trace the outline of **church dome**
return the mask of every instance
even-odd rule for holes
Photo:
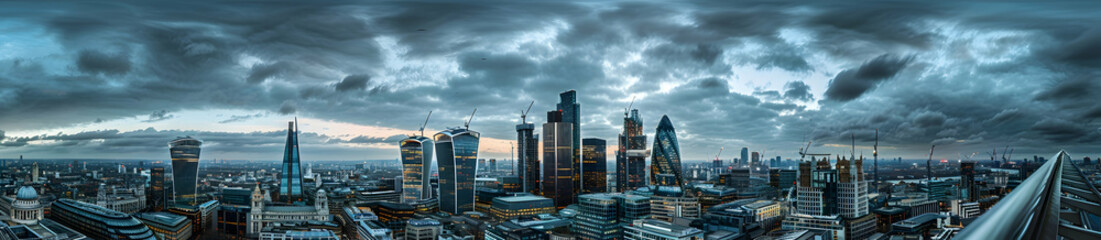
[[[26,186],[22,186],[24,187],[20,187],[17,191],[16,198],[18,200],[38,200],[38,194],[36,190],[32,187]]]

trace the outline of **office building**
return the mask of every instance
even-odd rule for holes
[[[542,214],[550,214],[555,212],[555,206],[553,200],[544,197],[532,195],[518,195],[520,196],[500,197],[492,199],[492,204],[489,213],[495,218],[503,220],[537,215]]]
[[[302,186],[303,180],[300,163],[300,158],[297,131],[298,131],[296,122],[289,122],[288,127],[287,140],[285,146],[283,159],[280,173],[279,198],[284,202],[290,203],[299,202],[303,202],[304,198]]]
[[[570,154],[571,172],[569,176],[571,176],[572,187],[569,189],[571,198],[570,203],[574,202],[581,191],[583,181],[581,147],[581,124],[580,105],[577,100],[577,94],[575,90],[570,90],[560,93],[560,101],[556,106],[561,115],[561,122],[570,124],[570,133],[567,138],[570,145]]]
[[[584,182],[583,186],[582,193],[598,193],[607,191],[606,140],[595,138],[586,138],[582,140],[582,152],[583,157],[582,164],[582,170],[584,174],[583,178]]]
[[[169,192],[165,187],[166,182],[165,169],[166,168],[157,166],[150,169],[150,195],[147,200],[151,203],[151,211],[162,211],[168,208],[171,197]]]
[[[583,239],[623,239],[623,227],[636,220],[650,219],[650,197],[617,193],[597,193],[594,194],[579,195],[578,212],[573,221],[571,228]]]
[[[406,226],[404,236],[404,240],[436,240],[443,230],[442,225],[439,221],[431,219],[416,219],[412,220],[409,220]]]
[[[759,152],[752,152],[750,158],[750,164],[755,165],[760,165],[761,163],[760,157],[761,157]]]
[[[741,163],[747,165],[748,165],[749,157],[749,151],[747,147],[743,147],[741,150],[740,159]]]
[[[140,221],[126,214],[94,205],[70,199],[61,198],[54,202],[51,209],[51,219],[92,239],[136,239],[157,240],[152,231]]]
[[[799,175],[798,179],[795,208],[792,214],[783,220],[783,228],[789,230],[815,230],[824,232],[836,239],[864,239],[875,233],[876,218],[870,214],[867,196],[867,181],[863,178],[862,165],[862,159],[855,159],[837,158],[836,169],[831,166],[827,158],[817,159],[812,157],[811,161],[799,163]]]
[[[645,175],[646,173],[646,159],[650,153],[646,150],[647,144],[647,139],[643,132],[643,121],[637,109],[632,109],[629,116],[625,111],[623,132],[619,136],[619,147],[616,153],[616,190],[620,192],[627,192],[646,185]]]
[[[328,222],[331,218],[329,211],[327,194],[323,189],[317,192],[314,206],[281,206],[269,205],[265,200],[265,194],[261,192],[259,186],[254,188],[251,198],[250,205],[251,208],[248,219],[248,235],[254,235],[259,234],[268,226],[273,223],[288,221],[312,221]]]
[[[947,201],[953,190],[952,191],[953,184],[943,179],[933,179],[927,181],[927,199],[935,201]]]
[[[194,205],[196,196],[198,161],[199,162],[202,141],[189,137],[180,137],[170,142],[170,149],[173,178],[173,186],[175,201],[179,201],[189,204]]]
[[[780,169],[774,168],[769,170],[769,185],[773,187],[781,190],[793,187],[796,183],[798,178],[798,172],[793,169]]]
[[[125,188],[113,187],[109,191],[105,184],[101,183],[97,192],[96,205],[113,210],[129,214],[140,212],[146,208],[146,197],[143,184],[133,188]]]
[[[705,240],[703,231],[699,229],[677,225],[667,222],[650,219],[644,219],[642,220],[636,220],[624,228],[625,235],[624,239],[635,240]]]
[[[399,146],[401,153],[403,171],[402,174],[402,203],[411,203],[423,199],[432,198],[432,188],[430,184],[431,162],[433,154],[434,142],[430,139],[423,136],[411,136],[400,141]]]
[[[30,183],[37,183],[39,180],[40,176],[40,172],[41,172],[38,164],[37,161],[33,163],[32,162],[31,179]]]
[[[562,111],[551,111],[547,113],[547,122],[543,126],[543,177],[542,192],[544,196],[553,200],[557,208],[561,209],[573,203],[575,199],[575,194],[573,181],[574,177],[573,150],[572,138],[574,124],[562,121],[563,117]]]
[[[540,187],[540,175],[538,135],[533,135],[535,125],[531,123],[526,123],[526,115],[523,116],[521,124],[516,125],[517,135],[517,150],[516,175],[519,176],[523,191],[533,194],[541,194]]]
[[[544,230],[537,230],[531,226],[526,226],[519,223],[519,221],[511,220],[509,221],[505,221],[490,227],[485,232],[485,239],[490,240],[546,240],[550,239],[548,233]]]
[[[652,218],[664,221],[671,222],[676,218],[697,218],[701,216],[701,209],[698,198],[691,196],[680,187],[668,186],[647,186],[649,187],[639,188],[633,191],[632,194],[646,196],[650,198],[651,214]]]
[[[709,209],[711,207],[733,201],[737,199],[737,193],[736,189],[723,186],[700,185],[692,186],[699,200],[700,209],[705,210]]]
[[[960,191],[964,194],[960,196],[966,196],[967,201],[972,202],[977,202],[980,198],[979,189],[976,184],[975,177],[975,163],[970,161],[966,162],[960,162],[960,176],[961,180],[959,186]]]
[[[162,212],[145,212],[132,215],[152,230],[157,239],[164,240],[189,240],[192,235],[192,222],[187,219],[186,217],[174,214]]]
[[[492,174],[496,172],[497,168],[497,159],[493,158],[489,159],[489,172]]]
[[[480,140],[480,133],[466,128],[450,128],[434,135],[436,155],[437,159],[439,182],[438,198],[441,211],[457,215],[467,211],[475,211],[475,188],[474,183],[476,171],[478,148]]]
[[[651,185],[659,185],[657,175],[664,174],[671,175],[674,179],[673,184],[664,184],[667,186],[672,186],[683,187],[684,183],[682,174],[679,144],[676,137],[675,130],[667,115],[663,115],[657,128],[652,151],[653,151],[651,167],[650,180]]]

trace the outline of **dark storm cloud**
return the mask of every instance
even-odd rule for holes
[[[143,122],[155,122],[170,119],[174,117],[174,115],[168,114],[167,110],[159,110],[161,111],[156,111],[150,114],[146,120],[143,120]]]
[[[131,68],[131,63],[128,54],[124,52],[112,55],[94,50],[84,50],[79,53],[77,58],[76,65],[80,71],[93,74],[100,73],[111,75],[118,75],[127,73]]]
[[[42,37],[44,43],[56,45],[55,57],[31,56],[0,60],[0,128],[10,132],[0,144],[30,151],[37,136],[11,136],[10,131],[68,127],[120,119],[161,120],[185,110],[240,109],[244,112],[215,120],[228,124],[271,113],[414,130],[429,110],[434,111],[430,127],[460,126],[475,107],[479,109],[472,126],[489,138],[512,139],[519,112],[535,99],[529,122],[541,122],[541,113],[554,109],[560,92],[575,88],[579,94],[586,137],[614,139],[631,96],[649,123],[666,113],[672,118],[688,154],[720,147],[784,148],[776,151],[788,157],[805,137],[819,144],[848,143],[850,134],[868,142],[880,128],[882,143],[897,147],[898,154],[920,153],[930,142],[963,146],[1014,144],[1036,146],[1018,151],[1045,151],[1047,146],[1068,142],[1098,143],[1096,118],[1101,115],[1088,90],[1100,86],[1096,68],[1099,61],[1096,7],[1066,4],[946,4],[934,2],[850,3],[769,2],[737,3],[595,2],[577,3],[543,2],[517,4],[477,2],[373,3],[333,1],[306,6],[291,2],[243,3],[141,2],[11,3],[0,14],[42,30],[14,33]],[[153,130],[106,134],[102,140],[62,140],[48,149],[62,151],[61,143],[89,150],[96,146],[148,146],[150,152],[163,152],[164,136],[202,133],[211,146],[251,146],[240,151],[278,150],[279,132],[241,134]],[[314,142],[337,152],[343,143],[387,143],[395,137],[345,140],[317,137]],[[763,77],[734,69],[751,69],[779,73]],[[391,158],[392,152],[371,158]]]
[[[894,56],[889,54],[885,54],[872,59],[855,69],[848,69],[840,72],[834,77],[825,93],[826,99],[841,101],[847,101],[855,99],[859,97],[876,86],[880,82],[892,78],[908,64],[913,60],[913,56]]]
[[[367,88],[368,81],[370,80],[370,76],[364,75],[349,75],[343,79],[335,85],[335,91],[342,92],[352,90],[363,90]]]

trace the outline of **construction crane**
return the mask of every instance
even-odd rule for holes
[[[1007,160],[1002,162],[1007,162],[1012,159],[1012,155],[1014,150],[1016,149],[1014,148],[1010,148],[1008,155],[1006,158],[1006,159]]]
[[[532,107],[534,103],[534,99],[529,105],[530,106],[526,109],[528,110],[522,110],[521,112],[522,124],[527,124],[526,121],[526,117]]]
[[[420,135],[423,136],[424,136],[424,130],[427,124],[432,113],[430,110],[424,122],[420,128],[419,129]]]
[[[874,192],[878,192],[879,191],[878,184],[878,128],[876,128],[875,131],[875,142],[873,146],[873,184]]]
[[[477,110],[475,107],[472,113],[468,119],[464,124],[464,126],[468,131],[469,129],[469,125]]]
[[[633,96],[632,99],[628,107],[626,108],[625,109],[625,113],[624,111],[625,118],[629,117],[629,113],[632,106],[633,108],[633,103],[635,100],[635,98]]]
[[[715,159],[717,161],[721,160],[719,158],[724,149],[724,147],[720,147],[720,151],[716,154]]]

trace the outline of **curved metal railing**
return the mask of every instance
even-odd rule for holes
[[[1061,174],[1064,163],[1072,161],[1065,151],[1060,151],[1017,187],[994,206],[956,235],[954,239],[1052,239],[1057,238],[1060,224],[1059,216],[1060,212]]]

